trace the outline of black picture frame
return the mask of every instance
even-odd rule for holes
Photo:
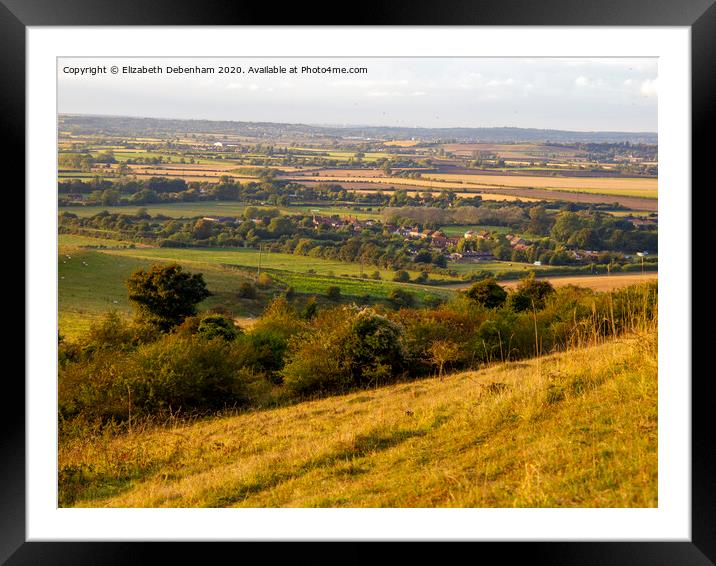
[[[716,5],[713,0],[541,0],[510,0],[474,2],[413,0],[362,6],[351,4],[351,25],[543,25],[578,26],[685,26],[691,28],[692,68],[692,186],[703,185],[698,208],[692,206],[692,226],[708,225],[707,189],[712,184],[710,139],[716,125],[712,108],[716,85]],[[27,26],[178,25],[256,25],[315,24],[341,25],[336,5],[324,6],[320,3],[278,5],[269,3],[246,5],[217,0],[199,3],[182,0],[161,0],[147,3],[136,0],[113,1],[71,0],[0,0],[0,124],[7,143],[6,162],[25,163],[25,34]],[[716,462],[711,407],[716,391],[715,382],[707,362],[700,372],[693,363],[692,396],[692,536],[690,542],[573,542],[473,543],[480,547],[469,549],[419,543],[399,547],[400,562],[429,558],[438,551],[444,561],[453,552],[485,560],[493,558],[508,563],[518,559],[534,564],[626,564],[703,565],[716,563]],[[181,562],[213,563],[220,553],[237,560],[249,558],[232,543],[155,543],[25,542],[25,420],[24,385],[17,375],[6,372],[2,396],[8,400],[0,411],[0,512],[0,562],[10,565],[37,564],[133,563],[160,559],[162,563]],[[249,543],[259,556],[275,559],[279,554],[298,562],[365,562],[394,549],[385,549],[386,543],[321,543],[284,543]],[[703,356],[715,337],[713,330],[703,331],[692,322],[692,360]],[[708,241],[696,237],[697,231],[692,227],[692,266],[708,252]],[[708,278],[696,278],[692,272],[692,299],[710,295]],[[15,186],[25,186],[24,168],[15,168],[20,173]],[[698,308],[704,321],[714,308]],[[692,376],[669,376],[676,379],[688,379]]]

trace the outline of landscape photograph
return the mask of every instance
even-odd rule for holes
[[[59,58],[57,64],[57,424],[57,506],[103,508],[276,508],[658,508],[658,78],[656,58],[285,58]]]

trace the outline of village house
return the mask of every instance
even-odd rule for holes
[[[477,231],[469,230],[464,233],[464,238],[467,240],[476,239],[489,239],[490,234],[487,230]]]
[[[523,246],[527,244],[527,241],[520,237],[512,234],[507,234],[506,238],[512,247],[517,249],[525,249],[523,248],[516,248],[518,246]]]
[[[644,228],[657,227],[658,223],[657,219],[649,218],[635,218],[630,220],[633,226],[637,228]]]
[[[241,221],[235,217],[217,216],[206,216],[201,219],[203,220],[212,222],[227,223],[240,223]]]

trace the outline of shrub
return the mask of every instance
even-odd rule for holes
[[[326,295],[328,299],[333,301],[337,301],[340,299],[341,295],[341,291],[340,287],[336,286],[329,286],[326,291]]]
[[[225,341],[220,339],[208,340],[193,336],[187,337],[174,334],[165,336],[153,343],[142,345],[132,352],[101,351],[91,359],[65,366],[59,371],[59,412],[62,419],[80,416],[88,420],[117,421],[179,412],[204,412],[243,402],[245,395],[244,385],[237,377],[238,367]]]
[[[232,319],[219,315],[208,315],[201,319],[197,328],[197,333],[207,339],[221,338],[227,341],[232,341],[242,332],[240,328],[237,328]]]
[[[239,298],[250,299],[256,299],[257,293],[255,286],[249,282],[245,281],[246,282],[242,282],[237,293]]]
[[[317,312],[317,304],[315,296],[310,296],[307,300],[301,316],[303,319],[310,320],[316,316]]]
[[[237,367],[224,340],[186,339],[169,336],[157,342],[139,348],[127,384],[135,398],[133,403],[142,410],[151,413],[165,409],[190,411],[216,409],[238,402],[242,397],[242,388],[235,378]]]
[[[393,279],[394,281],[399,282],[409,282],[410,278],[409,274],[407,271],[403,270],[399,270],[395,275]]]
[[[89,331],[83,340],[83,344],[85,352],[90,353],[99,350],[109,349],[110,350],[126,350],[131,349],[136,345],[135,338],[135,333],[130,325],[124,321],[116,311],[110,311],[105,314],[103,318],[98,321],[91,324]]]
[[[475,283],[465,292],[466,296],[478,304],[487,308],[497,308],[503,306],[507,298],[507,292],[492,278],[488,278]]]
[[[435,352],[431,351],[436,342],[452,342],[460,345],[460,349],[453,359],[445,360],[457,365],[464,365],[472,361],[482,348],[478,349],[475,343],[477,330],[485,316],[470,300],[463,303],[455,302],[435,309],[407,310],[400,311],[400,319],[404,328],[406,348],[409,353],[409,365],[415,374],[427,374],[435,365]]]
[[[284,358],[288,345],[288,338],[272,328],[257,328],[234,342],[232,353],[237,364],[241,367],[249,368],[253,373],[261,373],[269,376],[280,370],[284,364]]]
[[[538,310],[544,308],[547,297],[555,292],[554,288],[548,281],[536,280],[533,272],[529,276],[521,280],[516,289],[509,297],[512,309],[518,312],[535,309]]]
[[[320,391],[345,390],[355,387],[375,385],[389,382],[399,375],[405,365],[406,357],[402,328],[396,323],[368,308],[345,307],[324,312],[307,331],[290,339],[288,361],[281,373],[288,388],[299,393],[308,393]]]
[[[412,307],[416,304],[415,294],[410,292],[403,289],[394,289],[390,294],[388,298],[395,308],[407,308]]]
[[[298,316],[295,310],[284,297],[277,297],[268,305],[263,314],[255,323],[251,331],[234,342],[233,353],[237,362],[240,366],[250,368],[253,372],[262,373],[270,377],[276,374],[283,366],[289,338],[302,330],[305,326],[305,321]]]
[[[273,283],[273,279],[269,274],[264,272],[259,275],[257,282],[257,286],[261,288],[270,288]]]
[[[414,281],[415,283],[424,284],[428,282],[429,280],[429,275],[426,271],[422,271],[415,277]]]

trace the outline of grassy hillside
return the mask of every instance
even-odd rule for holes
[[[440,378],[428,379],[278,408],[261,410],[162,428],[148,428],[113,437],[82,438],[59,445],[60,506],[123,507],[262,507],[285,506],[316,507],[652,507],[657,505],[657,345],[655,330],[574,351]]]
[[[186,270],[203,273],[212,296],[198,305],[199,310],[222,308],[239,317],[255,316],[263,311],[267,300],[255,302],[239,299],[236,294],[242,281],[254,282],[259,259],[259,251],[251,249],[178,249],[139,247],[130,249],[123,241],[62,234],[59,238],[58,258],[59,332],[67,338],[74,339],[86,333],[92,323],[111,309],[129,317],[132,310],[127,298],[126,280],[136,269],[146,269],[157,263],[179,262]],[[365,273],[380,271],[384,279],[379,281],[357,278],[361,265],[278,253],[264,254],[261,259],[262,271],[270,273],[277,285],[263,293],[266,298],[290,286],[298,293],[324,295],[329,287],[338,285],[345,300],[356,300],[368,294],[373,301],[386,299],[394,289],[407,289],[422,301],[428,298],[448,298],[455,291],[425,285],[391,282],[394,272],[369,266],[365,266]],[[106,245],[106,249],[88,249],[88,245]],[[313,268],[316,274],[300,272]],[[410,271],[413,278],[420,272]]]
[[[92,323],[111,309],[129,317],[132,310],[127,298],[127,291],[124,281],[136,270],[142,268],[147,269],[157,261],[129,255],[113,255],[106,251],[91,250],[61,243],[58,252],[58,312],[60,333],[69,338],[76,338],[86,332]],[[241,282],[252,280],[246,274],[220,265],[183,261],[186,270],[203,272],[209,290],[214,294],[198,306],[202,310],[220,307],[229,309],[237,316],[254,316],[263,310],[264,303],[254,305],[250,302],[237,299],[236,292]]]

